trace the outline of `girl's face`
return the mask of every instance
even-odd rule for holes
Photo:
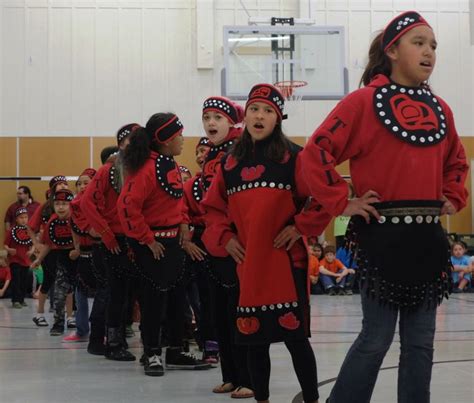
[[[320,247],[314,246],[312,247],[311,248],[312,254],[318,258],[320,258],[322,254],[322,251]]]
[[[275,110],[269,105],[263,102],[254,102],[248,106],[244,120],[247,130],[252,138],[253,142],[265,139],[272,134],[278,121],[278,116]]]
[[[205,160],[205,158],[209,150],[209,147],[207,146],[202,145],[196,148],[196,162],[202,170],[202,168],[203,164]]]
[[[160,145],[160,151],[163,155],[170,156],[175,156],[180,155],[183,149],[184,141],[183,135],[179,134],[170,141],[164,144]]]
[[[220,113],[213,111],[206,111],[202,117],[203,127],[209,140],[215,145],[219,145],[224,141],[233,125],[227,118],[226,116]]]
[[[58,216],[61,220],[62,219],[69,217],[69,213],[70,203],[65,201],[54,201],[54,211]]]
[[[55,192],[59,190],[68,189],[68,183],[64,182],[59,182],[54,189],[54,193]]]
[[[16,217],[16,222],[19,226],[20,225],[26,226],[28,222],[28,215],[26,214],[21,214]]]
[[[455,245],[453,248],[453,252],[452,252],[455,257],[459,258],[463,256],[465,252],[464,248],[460,245]]]
[[[391,78],[397,83],[408,86],[418,86],[423,82],[428,80],[432,73],[436,62],[436,51],[437,43],[432,29],[425,25],[414,27],[401,37],[397,46],[393,46],[387,50],[387,54],[392,63],[392,71]]]
[[[121,141],[119,145],[119,149],[120,151],[124,151],[126,149],[130,142],[130,136],[129,134],[126,138]]]
[[[85,176],[80,176],[76,184],[77,192],[79,193],[85,190],[87,186],[91,181],[91,178],[88,176],[83,175]]]

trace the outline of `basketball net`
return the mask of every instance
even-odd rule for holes
[[[274,83],[274,86],[278,88],[285,99],[285,108],[287,111],[290,118],[293,115],[298,112],[299,107],[301,106],[301,102],[303,98],[303,94],[300,90],[308,84],[306,81],[300,80],[287,80]]]

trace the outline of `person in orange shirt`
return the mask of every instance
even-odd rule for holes
[[[309,253],[308,268],[310,280],[310,291],[312,295],[321,294],[321,282],[319,282],[320,268],[320,261],[323,257],[323,247],[318,242],[313,244],[309,244]]]
[[[328,245],[324,250],[324,257],[320,263],[320,278],[326,292],[330,295],[345,295],[344,287],[347,274],[355,274],[355,269],[349,269],[335,256],[336,250],[334,246]]]

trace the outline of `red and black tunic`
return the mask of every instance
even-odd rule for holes
[[[149,271],[149,267],[141,267],[146,278],[155,283],[156,288],[163,290],[169,289],[184,277],[184,258],[178,240],[179,227],[181,223],[186,222],[183,211],[183,187],[179,167],[173,158],[152,151],[142,168],[127,177],[120,195],[117,201],[117,210],[120,221],[126,235],[140,245],[149,245],[156,239],[165,246],[165,257],[160,260],[162,266],[159,270]]]
[[[74,248],[73,240],[71,231],[71,227],[69,218],[65,219],[61,219],[54,213],[49,220],[45,227],[43,234],[43,243],[49,246],[53,250],[70,250]]]
[[[114,235],[124,234],[117,212],[117,202],[120,191],[117,180],[116,168],[113,163],[108,162],[99,169],[94,177],[85,190],[80,200],[80,208],[88,224],[100,235],[103,242],[108,249],[112,249],[118,245]]]
[[[206,212],[206,229],[202,239],[211,254],[218,256],[226,256],[225,246],[231,237],[236,236],[245,249],[245,261],[237,266],[240,290],[240,295],[237,313],[238,341],[244,343],[265,343],[305,337],[308,333],[308,300],[298,295],[293,275],[293,270],[304,270],[307,266],[307,255],[305,247],[301,239],[288,252],[284,247],[277,250],[274,246],[274,239],[288,224],[294,224],[300,233],[310,236],[319,235],[330,220],[330,216],[320,211],[319,207],[314,201],[309,209],[303,211],[303,206],[309,194],[302,176],[299,158],[299,149],[295,144],[281,163],[270,161],[263,156],[263,142],[257,142],[253,160],[238,162],[231,154],[223,158],[222,164],[203,202]]]
[[[206,192],[209,188],[220,164],[222,158],[229,150],[235,142],[236,139],[240,136],[242,132],[242,128],[231,128],[228,134],[224,140],[220,145],[214,145],[209,141],[210,148],[206,156],[205,161],[203,165],[202,180],[202,187]]]
[[[314,197],[334,216],[341,215],[347,204],[348,187],[334,167],[346,160],[350,160],[350,172],[356,195],[361,196],[372,189],[381,196],[382,204],[376,206],[382,215],[382,220],[367,225],[355,217],[350,232],[360,247],[358,256],[361,278],[369,293],[384,303],[400,306],[414,306],[426,300],[440,302],[449,289],[448,247],[439,220],[441,201],[444,196],[459,210],[466,205],[467,193],[464,184],[468,170],[464,149],[457,134],[451,109],[443,100],[424,87],[408,87],[392,82],[385,75],[378,75],[365,87],[350,94],[338,104],[312,136],[302,153],[305,177]]]
[[[9,264],[17,264],[24,267],[29,267],[30,263],[30,259],[28,258],[27,253],[32,246],[32,242],[30,237],[28,233],[27,227],[22,225],[14,225],[10,230],[6,232],[5,245],[16,250],[16,255],[9,255]]]
[[[201,229],[205,226],[204,214],[205,212],[203,208],[200,204],[203,198],[204,192],[202,181],[202,173],[197,173],[193,178],[184,183],[183,187],[184,195],[184,213],[189,224],[196,229]]]

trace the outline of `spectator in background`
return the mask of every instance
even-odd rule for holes
[[[468,256],[464,255],[466,251],[465,246],[462,242],[453,242],[451,249],[451,260],[453,267],[452,276],[454,289],[453,292],[456,293],[462,293],[465,288],[469,286],[472,278],[471,271],[471,264]]]
[[[9,206],[5,215],[5,220],[4,218],[5,226],[5,230],[9,231],[13,225],[14,226],[16,222],[16,218],[15,214],[18,209],[22,207],[27,208],[28,217],[32,217],[34,212],[40,205],[38,202],[34,201],[31,191],[28,186],[20,186],[17,191],[17,201]]]
[[[309,251],[308,262],[308,266],[310,281],[310,291],[312,295],[319,294],[323,294],[324,289],[319,280],[320,270],[319,272],[320,262],[323,258],[323,248],[321,244],[317,243],[309,243],[308,249]]]
[[[325,289],[329,295],[344,295],[346,294],[344,289],[346,281],[346,277],[350,274],[355,274],[354,269],[349,269],[335,256],[336,252],[335,247],[329,244],[324,250],[324,257],[320,263],[320,279]]]

